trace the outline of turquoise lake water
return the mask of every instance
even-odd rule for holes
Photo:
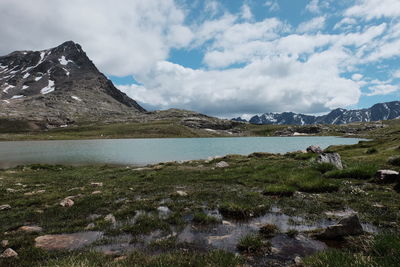
[[[130,165],[142,165],[161,162],[199,159],[230,154],[241,154],[245,155],[256,152],[284,153],[299,150],[304,150],[311,145],[318,145],[324,148],[330,145],[355,144],[362,139],[352,138],[326,137],[234,137],[230,138],[184,138],[150,139],[116,139],[49,141],[22,141],[0,142],[0,168],[12,167],[21,164],[43,163],[50,164],[107,164]]]

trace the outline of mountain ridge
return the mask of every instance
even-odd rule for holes
[[[275,113],[265,113],[261,115],[256,115],[250,118],[248,122],[252,124],[288,125],[302,125],[325,124],[333,124],[337,125],[358,122],[369,122],[394,119],[400,118],[400,101],[392,101],[390,102],[378,103],[369,108],[354,110],[348,110],[340,108],[335,109],[325,115],[317,116],[301,114],[291,112]],[[231,120],[244,122],[247,121],[240,117],[234,118]]]
[[[131,117],[146,112],[138,103],[116,88],[110,80],[99,71],[83,50],[80,45],[70,40],[56,47],[39,51],[16,51],[0,57],[0,117],[11,118],[22,118],[35,121],[44,120],[57,125],[70,123],[78,119],[91,120],[117,118],[121,119]]]

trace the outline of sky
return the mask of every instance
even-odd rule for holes
[[[377,103],[400,100],[400,0],[132,0],[0,0],[0,54],[7,54],[16,50],[40,50],[56,46],[67,40],[72,40],[80,44],[99,69],[114,82],[117,87],[149,110],[174,108],[189,109],[210,115],[229,118],[239,116],[249,117],[254,114],[290,111],[309,114],[322,114],[339,107],[348,109],[365,108]]]

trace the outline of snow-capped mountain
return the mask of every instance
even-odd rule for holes
[[[259,116],[257,115],[252,117],[249,122],[253,124],[268,124],[291,125],[323,124],[343,124],[355,122],[367,122],[393,119],[400,118],[400,101],[392,101],[394,102],[381,103],[373,105],[372,108],[356,110],[336,109],[325,115],[319,116],[314,116],[294,113],[290,112],[278,113],[266,113]],[[241,117],[232,119],[236,121],[244,121]]]
[[[79,44],[69,41],[54,48],[41,51],[19,51],[0,57],[0,118],[22,118],[28,120],[44,120],[58,124],[65,124],[76,119],[95,120],[102,117],[106,119],[114,117],[121,117],[125,118],[145,111],[140,105],[119,90],[101,73],[87,56]]]

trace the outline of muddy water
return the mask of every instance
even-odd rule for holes
[[[269,240],[272,245],[272,253],[264,256],[262,260],[275,259],[287,261],[293,260],[297,256],[304,257],[326,249],[328,246],[326,243],[312,239],[302,232],[323,228],[336,224],[341,217],[348,215],[354,211],[349,210],[341,211],[332,211],[331,214],[332,219],[325,219],[312,223],[307,223],[304,218],[297,216],[291,216],[281,213],[279,208],[273,206],[270,212],[267,213],[263,216],[246,221],[231,221],[224,220],[221,214],[216,210],[205,210],[204,212],[221,220],[223,223],[207,226],[193,225],[188,217],[188,225],[178,232],[175,228],[171,233],[164,233],[158,230],[153,232],[148,235],[143,235],[135,238],[130,235],[122,235],[109,238],[106,245],[95,246],[95,250],[112,255],[118,255],[125,254],[138,249],[145,249],[151,242],[156,241],[165,240],[169,238],[176,238],[178,243],[187,243],[190,247],[203,251],[219,249],[235,253],[237,252],[237,244],[242,237],[249,234],[258,232],[261,226],[268,224],[273,224],[283,233],[293,230],[301,232],[294,237],[283,234],[278,234]],[[171,211],[164,207],[157,209],[160,217],[165,218]],[[375,232],[378,230],[373,225],[367,224],[363,224],[364,231],[369,232]],[[136,216],[127,223],[135,223],[137,216]],[[146,214],[142,211],[137,214]]]

